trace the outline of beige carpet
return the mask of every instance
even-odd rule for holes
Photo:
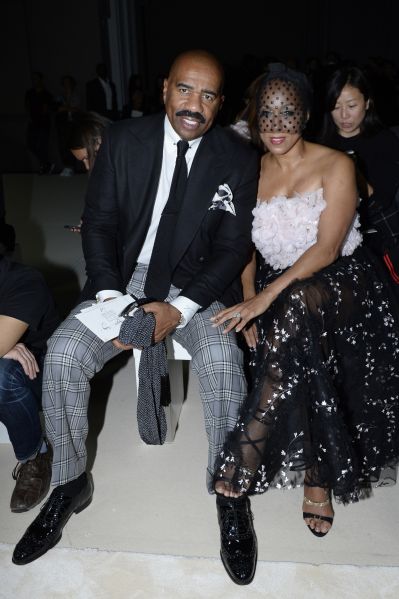
[[[311,597],[317,599],[396,599],[399,595],[399,569],[327,565],[317,566],[286,563],[259,562],[254,582],[248,587],[239,587],[227,579],[217,559],[157,556],[129,553],[83,550],[54,549],[43,559],[24,567],[9,566],[9,549],[5,546],[0,546],[0,599],[53,599],[58,598],[81,599],[207,599],[214,597],[233,599],[261,598],[280,599],[303,599]]]

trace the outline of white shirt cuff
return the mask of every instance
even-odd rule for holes
[[[107,299],[118,297],[123,295],[120,291],[114,290],[102,290],[97,293],[95,297],[96,301],[100,303],[106,300]]]
[[[183,296],[179,296],[169,303],[177,308],[181,312],[182,316],[181,321],[177,327],[177,329],[185,327],[198,310],[202,307],[201,306],[188,298]]]

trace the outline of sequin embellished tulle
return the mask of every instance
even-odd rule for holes
[[[237,426],[229,435],[215,470],[215,481],[221,478],[231,482],[235,489],[251,494],[264,492],[271,486],[289,488],[303,483],[305,471],[310,484],[331,489],[337,501],[345,502],[354,501],[369,491],[370,485],[389,483],[393,472],[389,468],[397,464],[399,453],[399,334],[396,310],[371,254],[359,246],[352,255],[342,256],[333,264],[307,279],[295,282],[285,289],[266,312],[257,321],[260,340],[256,352],[252,390],[243,406]],[[280,275],[258,252],[257,287],[262,289]]]

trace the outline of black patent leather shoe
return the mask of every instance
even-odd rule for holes
[[[221,536],[221,548],[220,553],[223,564],[230,578],[238,585],[245,585],[251,583],[255,573],[257,561],[257,540],[253,525],[253,517],[250,508],[250,503],[249,498],[245,496],[238,498],[229,498],[219,495],[217,497],[217,504],[218,518]]]
[[[17,565],[25,565],[37,559],[58,543],[62,536],[62,532],[65,525],[73,513],[79,513],[89,505],[92,499],[93,491],[93,485],[91,476],[88,476],[86,484],[78,494],[72,497],[66,496],[60,487],[56,487],[42,508],[39,514],[28,528],[23,536],[16,546],[12,558],[13,563]]]

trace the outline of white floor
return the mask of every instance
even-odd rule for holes
[[[337,506],[333,529],[324,539],[312,536],[301,519],[301,491],[273,491],[252,501],[259,547],[259,562],[254,582],[248,587],[238,587],[227,577],[219,558],[219,535],[214,498],[208,495],[205,486],[205,468],[207,447],[196,380],[189,376],[188,393],[174,442],[160,446],[145,446],[139,438],[135,418],[136,392],[130,359],[126,365],[116,364],[98,377],[93,386],[90,415],[89,455],[95,486],[94,501],[85,511],[71,518],[58,545],[39,560],[26,566],[14,566],[11,561],[13,547],[40,508],[24,514],[12,514],[8,507],[13,485],[11,474],[15,461],[10,444],[0,444],[0,462],[3,474],[0,497],[0,599],[68,598],[73,599],[194,599],[203,597],[305,599],[396,599],[399,595],[399,486],[376,489],[372,498],[347,507]]]

